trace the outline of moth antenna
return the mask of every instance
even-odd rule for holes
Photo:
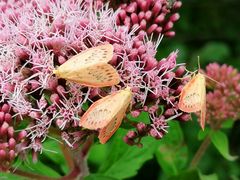
[[[201,68],[200,65],[200,56],[196,56],[198,57],[198,66],[199,72]]]
[[[204,74],[205,77],[212,81],[216,83],[220,86],[223,86],[223,84],[212,78]]]

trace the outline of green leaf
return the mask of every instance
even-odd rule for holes
[[[92,174],[84,178],[84,180],[119,180],[119,179],[106,176],[99,174]]]
[[[43,146],[44,150],[43,151],[43,155],[44,155],[48,158],[58,166],[60,166],[61,169],[64,173],[65,175],[69,170],[69,169],[67,165],[66,161],[61,149],[59,142],[55,141],[57,140],[50,139],[48,139],[44,141]]]
[[[141,122],[149,124],[150,123],[149,114],[146,112],[141,112],[141,114],[137,117],[136,118],[132,117],[129,113],[127,116],[128,119],[135,122]]]
[[[210,133],[210,128],[207,127],[206,126],[204,130],[200,130],[198,133],[198,140],[202,140],[206,138],[205,137]]]
[[[120,128],[108,144],[105,144],[108,146],[109,152],[107,157],[102,163],[99,169],[98,173],[107,176],[119,179],[123,179],[134,176],[144,163],[145,162],[150,159],[153,158],[153,155],[158,145],[158,142],[152,138],[148,137],[147,137],[142,140],[143,146],[144,147],[140,148],[135,146],[130,146],[123,142],[123,137],[127,132],[127,131]]]
[[[0,179],[3,180],[17,180],[15,179],[20,180],[26,180],[26,178],[12,174],[13,173],[0,173]]]
[[[216,60],[218,61],[223,60],[228,57],[229,57],[230,53],[231,52],[229,48],[225,43],[215,42],[208,42],[198,53],[198,54],[200,57],[201,62],[203,63],[203,61]],[[195,56],[193,57],[198,57],[196,56]]]
[[[60,177],[59,173],[58,173],[47,164],[43,163],[40,161],[36,162],[38,163],[32,163],[32,162],[27,164],[23,164],[18,168],[24,171],[33,173],[47,176],[52,177]]]
[[[187,147],[184,143],[183,138],[183,134],[178,122],[176,121],[172,121],[169,123],[170,129],[169,127],[169,132],[162,140],[161,144],[160,144],[156,153],[157,160],[163,170],[165,174],[170,175],[168,176],[177,175],[180,171],[180,170],[184,168],[187,162]]]
[[[233,127],[234,121],[233,119],[228,119],[224,121],[223,122],[221,125],[221,127],[225,129],[229,129]]]
[[[91,148],[89,152],[88,158],[88,162],[91,164],[93,164],[98,167],[100,167],[100,166],[105,159],[107,159],[107,155],[109,152],[108,153],[109,148],[109,144],[107,143],[106,145],[98,144],[95,143]]]
[[[180,174],[176,176],[170,177],[169,180],[189,180],[187,179],[192,180],[190,179],[199,180],[218,180],[218,178],[216,174],[204,175],[197,169],[192,169],[194,170],[185,171]]]
[[[212,174],[206,175],[202,174],[199,170],[199,175],[201,180],[218,180],[218,178],[217,174]]]
[[[211,140],[214,145],[221,155],[228,160],[232,161],[238,158],[236,157],[238,156],[232,156],[229,154],[228,139],[225,133],[224,133],[220,131],[213,131],[211,134]]]
[[[201,180],[201,179],[197,170],[189,170],[191,171],[182,172],[181,174],[174,176],[173,176],[167,179],[170,180]]]

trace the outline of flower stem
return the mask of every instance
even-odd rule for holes
[[[70,152],[69,153],[69,149],[63,144],[60,144],[61,148],[62,151],[66,161],[69,169],[70,171],[74,169],[74,162]]]
[[[198,164],[203,155],[207,149],[211,142],[211,139],[209,134],[204,140],[200,146],[198,150],[194,156],[190,164],[189,169],[191,169],[195,168]]]
[[[41,175],[35,174],[29,172],[23,171],[19,169],[11,169],[11,172],[14,172],[12,173],[20,176],[26,177],[30,179],[37,179],[52,180],[56,180],[56,178],[53,178]]]

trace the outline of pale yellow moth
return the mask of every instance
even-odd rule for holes
[[[194,76],[183,88],[181,92],[178,106],[180,110],[190,113],[193,112],[201,111],[200,118],[200,125],[203,130],[204,130],[205,125],[206,109],[206,79],[204,74],[200,73],[200,64],[198,61],[199,67],[199,69],[197,75]]]
[[[83,85],[90,87],[102,87],[115,85],[119,83],[120,79],[119,75],[114,67],[107,63],[113,58],[113,47],[111,44],[101,45],[96,47],[90,48],[72,57],[67,61],[60,66],[52,72],[60,78],[66,79],[66,80],[78,83],[78,84]]]
[[[112,94],[102,98],[99,100],[93,103],[80,119],[80,121],[79,125],[82,127],[93,130],[99,130],[99,133],[98,137],[101,143],[103,144],[107,142],[120,126],[124,117],[126,113],[126,111],[130,104],[132,97],[132,93],[130,89],[131,88],[126,88],[126,89],[118,91]]]

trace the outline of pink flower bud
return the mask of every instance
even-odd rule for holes
[[[9,146],[10,149],[14,149],[16,144],[16,142],[14,138],[10,138],[8,142]]]
[[[179,66],[175,72],[176,77],[182,77],[184,75],[185,71],[185,67],[183,66]]]
[[[155,31],[159,34],[162,32],[162,27],[158,26],[160,27],[157,27]]]
[[[147,23],[145,19],[143,19],[140,23],[140,28],[141,30],[145,30],[146,28]]]
[[[175,77],[175,73],[173,72],[167,72],[163,77],[167,79],[171,79]]]
[[[60,102],[60,98],[58,94],[55,93],[51,95],[50,98],[51,102],[54,103],[59,104]]]
[[[10,137],[14,137],[14,129],[11,125],[8,129],[8,136]]]
[[[180,117],[176,118],[180,120],[181,121],[185,121],[183,122],[188,121],[191,119],[191,115],[187,113],[182,114]]]
[[[10,110],[10,106],[8,104],[4,104],[2,107],[2,111],[6,113],[8,113]]]
[[[18,135],[18,139],[17,137],[18,141],[22,141],[27,135],[27,132],[24,130],[22,130]]]
[[[171,21],[167,22],[167,23],[164,27],[164,31],[167,31],[173,28],[173,24],[174,25],[172,21]]]
[[[4,115],[4,120],[9,124],[11,124],[12,120],[12,118],[11,114],[7,113]]]
[[[3,122],[2,126],[0,128],[0,134],[1,136],[5,136],[7,132],[9,125],[7,122]]]
[[[178,86],[177,90],[176,90],[174,95],[179,95],[181,93],[184,86],[183,85],[179,85],[181,86]]]
[[[61,119],[57,119],[56,122],[56,124],[60,129],[63,123],[63,120]]]
[[[143,45],[139,47],[138,50],[139,55],[141,55],[145,53],[146,51],[146,47]]]
[[[172,109],[168,109],[164,112],[164,116],[169,117],[173,116],[175,113],[174,109],[170,108]]]
[[[153,33],[157,28],[159,26],[157,24],[153,24],[148,28],[147,33],[149,34]]]
[[[132,13],[136,11],[137,9],[137,3],[135,2],[133,2],[129,4],[126,10],[128,13]]]
[[[175,1],[173,5],[173,9],[177,10],[178,9],[182,6],[182,2],[180,1]]]
[[[131,146],[135,144],[134,140],[133,139],[129,139],[128,136],[124,136],[123,141],[127,144]]]
[[[130,139],[134,139],[137,135],[137,133],[136,132],[131,130],[131,132],[130,130],[127,134],[127,137]]]
[[[180,16],[178,13],[174,13],[174,14],[170,16],[169,20],[173,22],[175,22],[179,20]]]
[[[141,122],[137,124],[137,129],[139,134],[143,135],[146,134],[146,128],[147,128],[146,124],[145,124],[142,122]]]
[[[131,116],[136,118],[137,117],[139,116],[141,112],[139,110],[135,110],[131,112]]]
[[[136,13],[132,13],[131,16],[131,20],[133,24],[137,24],[138,22],[138,17]]]
[[[145,18],[145,13],[144,12],[140,12],[138,15],[138,17],[139,21],[143,20],[144,16]]]
[[[150,56],[149,57],[145,57],[147,58],[146,65],[144,68],[144,70],[146,70],[147,71],[152,69],[157,66],[158,62],[156,59]]]
[[[41,117],[41,113],[39,112],[33,111],[32,110],[29,114],[30,117],[34,119],[39,119]]]
[[[165,14],[163,13],[161,14],[155,18],[154,22],[157,24],[162,23],[165,19]]]
[[[8,154],[9,155],[9,159],[10,161],[14,160],[16,155],[14,150],[10,150]]]
[[[145,18],[148,22],[150,20],[152,16],[152,13],[149,9],[145,14]]]
[[[0,125],[4,120],[5,113],[4,112],[0,112]]]
[[[134,48],[139,48],[142,44],[143,46],[143,42],[139,40],[135,40],[137,41],[134,41]]]
[[[152,9],[153,15],[156,16],[159,14],[162,7],[162,6],[161,2],[156,1],[158,2],[154,3],[154,7]]]
[[[126,11],[125,10],[121,10],[119,13],[119,15],[122,21],[124,21],[126,17]]]
[[[138,1],[138,4],[141,9],[142,10],[146,12],[147,11],[149,7],[148,8],[148,4],[147,0],[144,1],[140,0],[142,1]]]
[[[62,64],[66,62],[66,58],[60,55],[59,57],[58,55],[58,60],[59,64]]]
[[[58,84],[58,82],[57,78],[52,78],[48,80],[48,84],[47,89],[52,90],[52,91],[56,89]]]
[[[174,37],[175,36],[175,32],[173,31],[169,31],[164,33],[167,37]]]

